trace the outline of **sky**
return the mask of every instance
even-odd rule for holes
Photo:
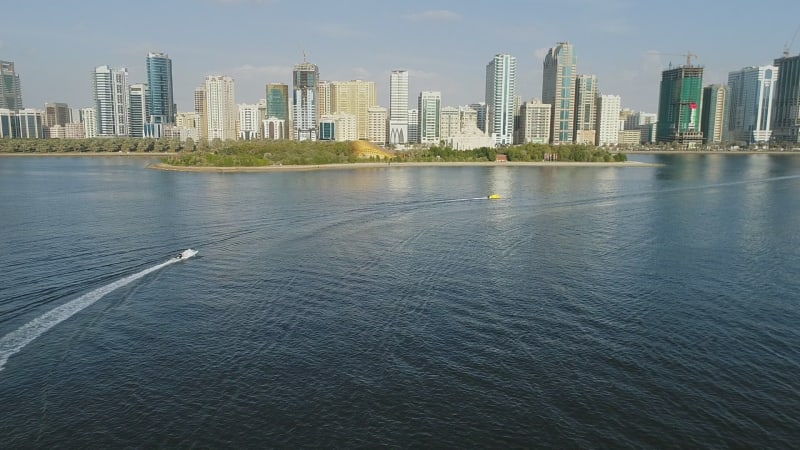
[[[800,27],[800,4],[795,0],[729,1],[709,0],[674,0],[661,2],[625,0],[471,0],[335,0],[139,0],[134,2],[114,0],[36,0],[7,2],[0,10],[0,60],[13,61],[21,80],[24,107],[43,109],[45,102],[65,102],[75,109],[93,105],[91,74],[96,66],[127,67],[131,84],[145,82],[147,52],[165,52],[172,58],[175,99],[179,111],[193,111],[193,91],[209,75],[229,75],[235,80],[236,103],[255,103],[264,96],[266,83],[291,83],[292,67],[305,59],[318,65],[322,81],[368,80],[376,83],[379,105],[389,107],[388,81],[391,70],[409,70],[409,105],[413,108],[421,90],[441,91],[443,106],[455,106],[484,101],[486,66],[496,53],[509,53],[517,58],[517,93],[525,100],[542,97],[542,63],[548,49],[561,41],[573,43],[579,74],[597,74],[600,93],[621,95],[623,108],[656,113],[661,72],[671,64],[685,64],[687,51],[697,55],[692,62],[705,67],[704,84],[726,83],[728,72],[748,66],[769,64],[782,53]],[[800,35],[791,46],[791,55],[800,54]]]

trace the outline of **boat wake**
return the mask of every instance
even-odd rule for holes
[[[28,344],[55,326],[94,303],[109,293],[115,290],[167,266],[195,256],[198,251],[191,249],[187,249],[178,255],[164,262],[118,280],[94,290],[55,308],[30,321],[18,329],[9,333],[0,339],[0,372],[2,370],[9,357],[17,353]]]

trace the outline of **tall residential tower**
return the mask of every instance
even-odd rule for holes
[[[418,101],[419,143],[426,144],[438,145],[440,142],[441,101],[441,93],[437,91],[423,91],[419,94]]]
[[[579,75],[576,80],[575,93],[575,107],[574,142],[580,144],[587,144],[594,145],[598,138],[597,134],[598,130],[596,123],[596,113],[597,109],[595,104],[598,96],[597,78],[596,75]]]
[[[494,137],[495,146],[513,145],[516,87],[516,58],[507,54],[497,54],[486,66],[486,89],[485,93],[486,111],[486,122],[487,132]]]
[[[15,71],[15,67],[13,62],[7,61],[0,61],[0,107],[14,111],[23,109],[21,86],[19,75]]]
[[[544,60],[543,69],[542,102],[552,105],[551,122],[551,143],[557,145],[563,143],[572,143],[574,136],[573,129],[574,123],[575,91],[577,72],[577,62],[572,44],[566,42],[560,42],[549,50]]]
[[[315,65],[305,61],[294,66],[293,75],[293,115],[294,139],[299,140],[308,140],[313,141],[317,140],[317,122],[318,118],[317,103],[317,90],[319,82],[319,68]]]
[[[274,140],[277,135],[282,139],[289,139],[290,119],[290,113],[289,89],[287,84],[279,83],[270,83],[266,85],[266,120],[272,120],[272,123],[281,127],[281,131],[269,133],[265,129],[264,136]]]
[[[172,62],[168,55],[163,53],[154,53],[150,52],[147,57],[147,82],[149,90],[147,106],[149,115],[148,120],[153,123],[171,124],[175,124],[176,106],[174,102],[172,70]]]
[[[238,117],[235,100],[234,83],[233,79],[227,76],[208,76],[205,81],[203,90],[205,97],[204,103],[207,137],[210,142],[215,139],[226,140],[231,140],[236,139],[236,121]]]
[[[408,101],[409,89],[408,85],[409,79],[407,70],[392,70],[390,77],[390,98],[389,121],[389,144],[394,145],[403,145],[408,143]]]
[[[108,66],[97,66],[93,74],[93,84],[98,136],[127,136],[129,131],[129,90],[127,69],[123,68],[116,70]]]

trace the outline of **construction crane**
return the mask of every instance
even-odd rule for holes
[[[798,26],[798,27],[795,31],[792,37],[784,46],[783,56],[785,57],[789,57],[791,47],[800,32],[800,26]]]
[[[669,53],[656,51],[652,51],[647,53],[658,55],[669,56],[682,56],[686,58],[686,65],[691,67],[692,63],[692,58],[698,58],[698,55],[689,51],[680,54],[676,53]]]

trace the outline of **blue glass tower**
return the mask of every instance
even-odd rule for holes
[[[148,122],[153,123],[175,123],[176,107],[173,96],[172,62],[166,53],[149,53],[147,59],[147,75],[149,91],[148,98],[148,103],[149,115]]]

